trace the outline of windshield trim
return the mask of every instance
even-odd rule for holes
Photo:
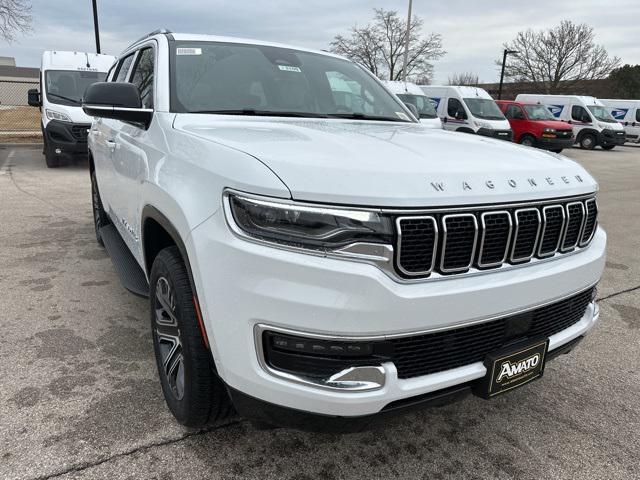
[[[172,113],[193,113],[181,107],[177,97],[176,74],[176,48],[181,44],[211,44],[258,47],[263,45],[261,44],[204,40],[177,40],[170,36],[168,37],[169,55],[169,111]],[[398,117],[398,122],[407,123],[419,123],[419,119],[415,119],[409,109],[391,93],[388,90],[380,80],[371,72],[357,63],[341,57],[340,56],[328,55],[318,52],[304,50],[293,47],[288,49],[298,52],[314,56],[332,58],[338,61],[349,63],[358,68],[372,79],[390,100],[398,105],[407,118],[406,119]],[[331,112],[325,113],[319,115],[328,115],[327,120],[344,120],[337,117],[331,117]],[[375,122],[379,123],[381,121],[363,118],[356,120],[361,121]],[[297,118],[295,117],[279,117],[282,118]],[[276,47],[286,49],[288,47]]]

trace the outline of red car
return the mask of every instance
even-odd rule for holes
[[[565,148],[571,147],[575,141],[571,125],[557,120],[544,105],[531,103],[497,100],[497,104],[508,120],[513,131],[513,141],[525,145],[544,149],[559,153]]]

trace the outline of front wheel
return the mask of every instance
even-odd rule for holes
[[[222,419],[231,413],[231,404],[222,381],[215,375],[210,353],[204,342],[199,326],[194,297],[185,264],[177,247],[173,246],[161,251],[154,260],[150,276],[150,304],[152,333],[157,366],[164,396],[169,409],[178,421],[184,425],[192,427],[199,427]]]
[[[529,135],[523,135],[521,138],[519,143],[522,145],[531,147],[535,146],[535,139],[533,136]]]
[[[587,150],[593,150],[595,147],[597,142],[595,136],[591,134],[586,134],[581,137],[579,144],[580,143],[580,148]]]
[[[615,145],[603,145],[602,148],[604,150],[611,150],[615,148]]]

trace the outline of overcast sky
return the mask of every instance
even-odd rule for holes
[[[355,23],[362,25],[370,21],[375,6],[398,10],[406,16],[407,0],[103,0],[97,0],[103,53],[117,54],[132,41],[157,28],[164,27],[177,32],[207,33],[264,39],[326,50],[335,34],[344,33]],[[435,83],[445,82],[450,74],[465,71],[476,72],[482,81],[496,81],[498,74],[493,61],[501,56],[501,43],[511,40],[518,31],[531,27],[535,29],[551,27],[564,19],[588,23],[595,28],[597,42],[603,44],[610,54],[619,56],[624,63],[640,64],[640,0],[539,0],[524,2],[520,0],[446,0],[414,0],[414,13],[425,20],[425,30],[441,33],[447,54],[435,64]],[[39,66],[41,52],[46,49],[95,51],[91,5],[91,0],[33,0],[33,32],[10,44],[0,40],[0,56],[15,56],[18,66]]]

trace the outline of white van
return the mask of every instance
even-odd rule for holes
[[[624,128],[626,135],[626,141],[634,143],[640,143],[640,100],[605,99],[599,99],[614,119],[618,121]]]
[[[41,124],[44,146],[43,150],[47,166],[51,168],[58,167],[62,158],[87,154],[87,130],[90,126],[92,118],[86,115],[81,108],[82,98],[87,87],[96,82],[105,80],[108,69],[115,63],[115,56],[82,52],[60,51],[43,51],[40,75],[40,92],[36,88],[28,91],[28,105],[40,107],[41,113]]]
[[[513,134],[508,121],[490,95],[484,90],[478,87],[458,86],[428,86],[419,86],[425,94],[431,99],[443,124],[445,129],[454,131],[477,134],[512,141]]]
[[[420,87],[413,83],[401,81],[383,81],[382,83],[404,103],[412,105],[416,108],[420,123],[429,128],[443,129],[442,123],[433,104],[430,100],[424,93]]]
[[[516,97],[516,101],[537,103],[545,105],[556,118],[572,125],[575,138],[581,148],[590,150],[600,145],[604,150],[611,150],[617,145],[622,145],[625,141],[625,134],[623,126],[612,117],[602,103],[594,97],[589,96],[524,94],[520,94]]]

